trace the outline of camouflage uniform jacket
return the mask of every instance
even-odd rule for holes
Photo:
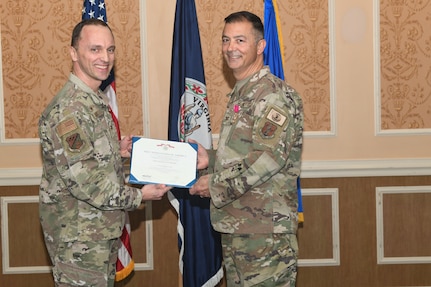
[[[210,174],[209,188],[212,200],[211,213],[211,221],[216,231],[224,233],[237,233],[241,234],[262,233],[287,233],[296,234],[298,222],[297,217],[298,200],[297,195],[297,178],[300,173],[302,142],[303,120],[302,101],[297,92],[283,81],[269,72],[269,68],[265,66],[258,72],[244,80],[238,82],[231,93],[226,112],[223,119],[217,151],[210,151],[209,172],[214,167],[214,173]]]
[[[39,193],[40,205],[40,219],[46,240],[67,242],[72,241],[83,241],[106,240],[120,237],[125,219],[125,210],[131,210],[137,208],[140,204],[142,199],[141,190],[125,185],[119,142],[116,129],[109,111],[107,97],[100,92],[95,93],[77,77],[71,73],[69,80],[47,107],[40,117],[39,124],[39,135],[42,148],[43,170]]]

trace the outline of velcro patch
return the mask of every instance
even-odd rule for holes
[[[277,129],[277,126],[272,123],[273,122],[266,121],[264,125],[261,130],[262,135],[265,137],[272,137]]]
[[[283,126],[287,118],[286,116],[282,114],[278,111],[276,109],[272,108],[267,115],[267,117],[266,118],[272,122],[280,126]]]
[[[262,144],[269,146],[274,147],[279,144],[280,136],[283,131],[288,123],[289,119],[285,112],[282,109],[275,106],[269,106],[266,111],[263,117],[258,120],[257,129],[258,137],[256,137],[256,141]]]
[[[71,150],[76,150],[80,149],[83,145],[83,141],[79,133],[75,133],[73,134],[72,134],[66,138],[66,141],[68,145]]]
[[[68,119],[68,120],[61,122],[57,127],[57,132],[60,137],[78,128],[74,120],[72,119]]]

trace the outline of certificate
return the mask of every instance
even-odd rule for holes
[[[153,139],[138,137],[132,137],[132,147],[130,169],[130,175],[129,182],[135,184],[141,184],[158,183],[165,184],[169,186],[188,188],[192,186],[196,181],[197,171],[197,144]]]

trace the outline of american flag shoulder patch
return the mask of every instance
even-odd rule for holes
[[[78,128],[74,120],[72,119],[67,119],[59,124],[57,127],[57,132],[59,137],[63,137],[62,136],[75,130]]]

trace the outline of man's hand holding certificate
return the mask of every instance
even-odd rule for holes
[[[161,183],[171,186],[186,188],[191,187],[196,181],[197,170],[196,169],[198,144],[153,139],[138,137],[132,137],[132,149],[130,175],[129,182],[135,184]]]

